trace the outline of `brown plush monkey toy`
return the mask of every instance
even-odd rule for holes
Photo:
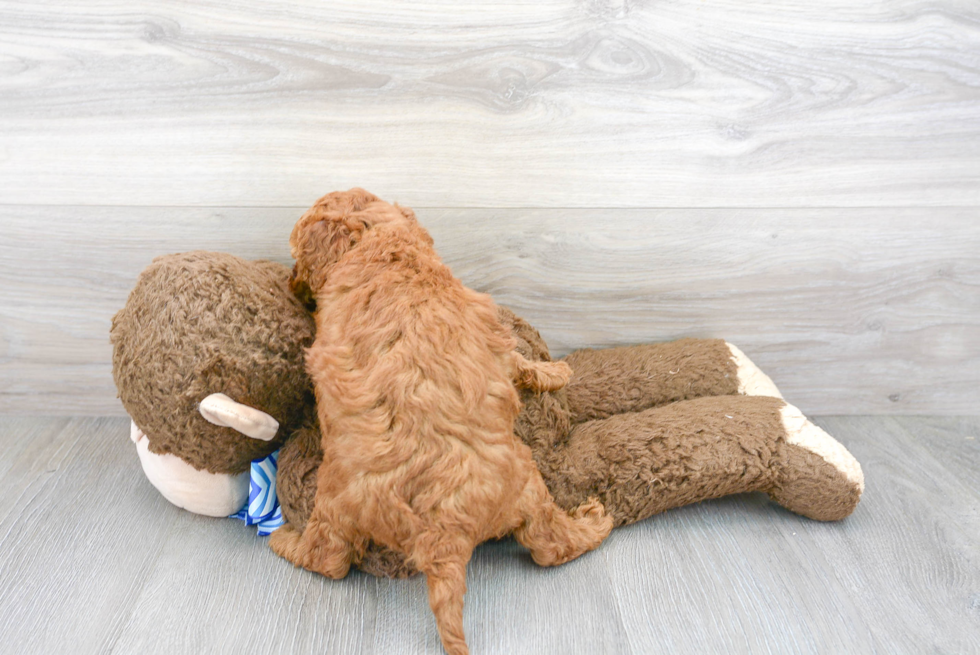
[[[564,359],[574,371],[570,384],[557,392],[525,393],[515,432],[529,447],[555,501],[564,508],[573,508],[592,495],[599,498],[618,526],[632,523],[671,508],[735,493],[760,491],[793,512],[821,521],[840,520],[854,511],[864,487],[860,465],[842,445],[783,400],[773,383],[737,348],[721,340],[685,339],[668,343],[574,352]],[[222,253],[195,252],[159,257],[145,270],[112,325],[113,371],[120,397],[133,422],[132,435],[148,478],[169,501],[196,513],[222,517],[240,510],[248,498],[250,462],[280,448],[277,488],[284,518],[299,528],[305,526],[314,500],[317,469],[322,457],[309,380],[303,368],[303,350],[313,339],[313,322],[305,307],[288,291],[289,268],[266,261],[250,262]],[[512,330],[522,355],[532,360],[550,360],[547,347],[536,330],[509,310],[501,309],[501,318]],[[397,554],[373,545],[358,566],[374,575],[401,576],[415,573]]]

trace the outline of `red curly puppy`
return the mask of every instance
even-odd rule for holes
[[[325,195],[297,223],[289,240],[296,263],[292,286],[299,293],[306,284],[317,302],[317,337],[307,354],[307,367],[315,386],[324,452],[313,513],[303,533],[288,525],[275,532],[269,542],[275,552],[296,565],[340,579],[363,554],[370,539],[402,553],[427,576],[430,603],[445,649],[452,655],[466,654],[462,618],[466,566],[476,545],[513,532],[539,565],[558,565],[598,546],[611,530],[612,521],[594,499],[569,514],[555,505],[527,448],[512,432],[520,403],[514,382],[536,389],[558,389],[566,383],[571,372],[565,363],[529,362],[516,353],[514,340],[497,319],[497,310],[489,296],[472,291],[456,280],[434,251],[432,238],[417,222],[412,211],[385,203],[362,189]]]

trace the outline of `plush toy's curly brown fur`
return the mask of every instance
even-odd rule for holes
[[[463,634],[462,614],[466,566],[477,544],[512,532],[539,565],[558,565],[596,547],[613,527],[599,503],[587,498],[569,514],[555,506],[526,445],[514,436],[513,424],[521,406],[514,382],[542,391],[563,386],[570,373],[566,364],[530,362],[517,352],[510,331],[500,323],[493,300],[462,285],[436,255],[430,237],[411,214],[357,189],[323,197],[298,221],[289,241],[296,260],[293,286],[308,285],[316,300],[316,339],[307,352],[306,367],[314,383],[323,454],[311,516],[302,531],[288,524],[270,536],[272,550],[295,564],[333,578],[345,577],[351,564],[361,560],[370,540],[401,553],[427,577],[430,604],[445,648],[451,655],[468,653]]]
[[[113,318],[110,336],[113,346],[113,374],[124,408],[147,436],[151,452],[176,455],[200,470],[218,473],[238,474],[248,469],[250,460],[267,455],[302,424],[313,403],[311,385],[303,367],[303,348],[313,342],[314,321],[288,289],[289,268],[269,261],[250,262],[222,253],[193,252],[159,257],[142,272],[123,309]],[[219,391],[240,402],[264,411],[280,421],[280,432],[271,443],[247,437],[228,427],[217,426],[205,420],[196,408],[203,398]]]

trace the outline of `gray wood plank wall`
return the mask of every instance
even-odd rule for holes
[[[633,2],[628,0],[545,0],[507,4],[434,0],[416,2],[280,0],[150,2],[4,1],[0,24],[3,45],[1,199],[19,203],[292,206],[322,190],[360,185],[413,206],[808,206],[977,205],[980,143],[980,5],[970,0],[834,0]]]
[[[416,208],[457,275],[533,320],[556,351],[689,336],[721,336],[738,344],[774,378],[789,398],[809,413],[976,413],[980,391],[980,4],[966,0],[657,2],[548,0],[530,3],[395,2],[49,2],[0,0],[0,413],[118,414],[109,369],[108,324],[141,269],[157,254],[201,247],[287,262],[286,236],[300,210],[325,191],[357,185]]]

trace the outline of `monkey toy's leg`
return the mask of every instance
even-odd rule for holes
[[[634,412],[682,400],[708,396],[734,395],[781,396],[773,382],[736,347],[720,339],[683,339],[672,342],[595,350],[585,349],[573,352],[563,360],[569,364],[574,373],[566,389],[569,410],[573,422],[603,418],[627,412]]]
[[[865,487],[860,465],[841,444],[808,420],[799,410],[783,401],[773,382],[736,347],[721,340],[684,339],[669,343],[574,352],[566,358],[575,374],[564,390],[568,418],[563,425],[555,401],[542,395],[526,399],[527,410],[537,412],[533,421],[518,422],[527,436],[553,496],[562,507],[573,508],[595,493],[619,526],[670,508],[738,492],[763,491],[791,511],[819,520],[838,520],[852,513]],[[532,425],[566,426],[567,433],[551,435],[528,427]]]
[[[842,445],[812,423],[794,407],[775,397],[734,395],[699,398],[574,425],[561,451],[566,473],[549,478],[551,492],[561,507],[573,508],[595,494],[618,525],[631,523],[674,507],[741,492],[762,491],[789,510],[817,520],[838,520],[852,513],[865,487],[860,465]]]

